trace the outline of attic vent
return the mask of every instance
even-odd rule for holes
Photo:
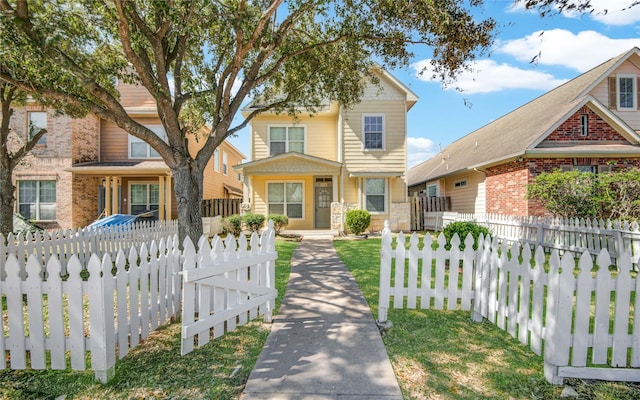
[[[592,165],[592,159],[590,158],[574,158],[573,161],[573,165]]]

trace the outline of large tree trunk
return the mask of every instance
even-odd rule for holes
[[[6,237],[9,233],[13,232],[13,218],[14,196],[14,192],[15,188],[12,183],[12,171],[7,168],[0,168],[0,232]]]
[[[183,163],[172,169],[178,211],[179,233],[180,247],[182,248],[184,239],[188,236],[196,247],[199,240],[203,232],[201,207],[203,194],[203,171],[200,171],[194,162]]]

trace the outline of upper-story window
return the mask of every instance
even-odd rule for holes
[[[29,139],[31,139],[42,129],[47,129],[47,113],[43,111],[39,111],[37,112],[28,112],[28,129]],[[37,145],[46,144],[46,134],[39,139]]]
[[[304,153],[305,143],[305,128],[301,126],[291,126],[287,127],[281,126],[273,126],[269,128],[269,141],[270,155],[273,156],[288,152],[293,152]]]
[[[159,153],[148,144],[144,141],[129,134],[129,158],[133,158],[137,159],[142,158],[160,158]],[[151,126],[145,126],[165,141],[167,141],[166,133],[163,126],[159,125],[155,125]]]
[[[224,175],[227,175],[228,171],[228,160],[227,153],[223,151],[222,154],[222,171]]]
[[[363,130],[364,150],[384,150],[384,116],[380,114],[374,115],[363,115]]]
[[[426,195],[429,197],[437,197],[438,191],[438,185],[436,184],[428,184],[426,190]]]
[[[637,107],[637,90],[638,92],[636,76],[632,74],[619,74],[616,78],[617,81],[616,90],[617,110],[635,110]]]
[[[213,160],[213,165],[215,173],[220,171],[220,166],[219,161],[220,163],[219,151],[217,148],[215,151],[214,149]]]
[[[583,136],[588,136],[588,114],[582,114],[580,117],[580,135]]]

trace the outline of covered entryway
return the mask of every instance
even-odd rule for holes
[[[327,229],[331,227],[331,203],[333,198],[332,185],[332,177],[316,177],[314,186],[315,190],[315,207],[314,205],[315,213],[315,229]]]

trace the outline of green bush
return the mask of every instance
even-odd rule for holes
[[[239,236],[242,231],[242,217],[237,214],[229,216],[223,219],[223,228],[225,232],[234,236]]]
[[[346,213],[345,224],[348,230],[355,235],[359,235],[363,233],[369,227],[371,218],[370,213],[366,210],[351,210]]]
[[[280,234],[281,230],[288,225],[288,218],[286,215],[276,214],[272,214],[268,215],[267,220],[272,220],[274,224],[274,229],[276,234]]]
[[[477,249],[478,239],[481,233],[485,236],[490,235],[490,231],[486,227],[479,225],[474,221],[457,221],[448,225],[443,229],[443,233],[447,241],[445,248],[450,251],[451,245],[451,240],[456,233],[458,234],[461,243],[460,248],[462,251],[465,247],[465,240],[468,234],[471,233],[474,239],[474,249]]]
[[[245,223],[247,227],[251,232],[255,232],[259,231],[264,224],[265,220],[265,216],[260,214],[250,213],[245,213],[242,218]]]

